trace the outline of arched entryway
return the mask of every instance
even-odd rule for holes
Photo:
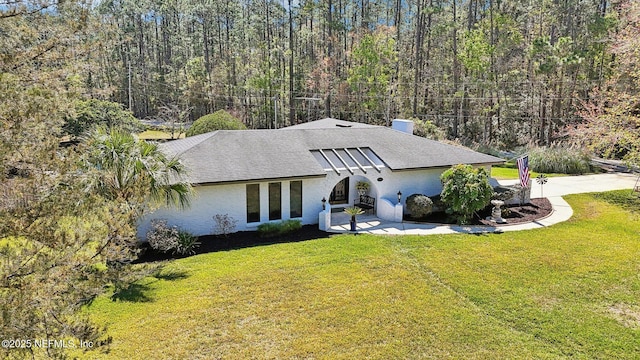
[[[364,176],[358,175],[351,175],[353,176],[346,177],[337,182],[333,187],[329,195],[329,205],[339,211],[343,208],[356,205],[360,203],[360,195],[366,195],[370,196],[374,199],[376,199],[378,195],[378,191],[374,182]],[[357,186],[360,181],[369,184],[369,188],[366,192],[358,191]],[[375,206],[369,213],[375,214],[376,212]]]
[[[333,188],[330,195],[329,200],[330,205],[344,205],[349,204],[349,200],[350,190],[349,186],[350,184],[350,177],[345,177],[336,184]]]

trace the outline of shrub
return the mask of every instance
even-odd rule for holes
[[[433,211],[433,207],[434,203],[430,198],[424,195],[420,194],[411,194],[406,200],[407,208],[413,218],[420,218],[424,217],[428,215]]]
[[[548,148],[540,147],[529,149],[529,163],[531,170],[541,173],[583,174],[591,171],[590,158],[587,154],[579,150],[572,148],[552,147]]]
[[[226,236],[234,231],[238,222],[237,220],[227,214],[217,214],[212,217],[215,223],[213,231],[214,235],[222,235]]]
[[[156,250],[164,252],[167,252],[174,249],[178,242],[179,231],[177,227],[168,225],[166,220],[151,220],[151,229],[147,233],[147,239],[151,247]]]
[[[197,241],[197,237],[186,231],[181,230],[176,226],[169,226],[166,220],[151,220],[151,229],[147,233],[147,239],[151,247],[156,250],[164,252],[172,251],[174,254],[189,255],[194,254],[196,248],[201,244]]]
[[[302,225],[301,220],[284,220],[286,221],[276,222],[264,223],[258,226],[258,232],[260,236],[264,238],[268,238],[288,234],[301,229]]]
[[[247,128],[241,121],[226,111],[224,110],[219,110],[212,114],[205,115],[196,120],[186,132],[187,137],[205,133],[217,130],[243,130]]]
[[[443,203],[441,198],[441,194],[436,194],[428,197],[432,200],[433,205],[432,210],[432,212],[439,211],[444,211],[445,207],[444,203]]]
[[[463,224],[467,223],[473,214],[487,206],[490,202],[493,190],[489,182],[489,176],[487,172],[484,168],[474,168],[470,165],[456,165],[445,171],[441,176],[443,187],[441,194],[442,201],[447,208],[446,212],[453,215],[457,219],[458,223]]]
[[[446,138],[446,134],[444,130],[440,128],[430,120],[422,120],[415,118],[410,119],[414,122],[414,128],[413,133],[418,136],[434,140],[442,140]]]
[[[186,231],[179,231],[178,234],[177,241],[176,245],[174,249],[174,253],[185,255],[191,255],[195,254],[195,250],[199,247],[200,243],[197,237]]]
[[[300,230],[302,227],[302,222],[299,220],[287,220],[283,222],[282,223],[282,233],[285,234],[294,232]]]
[[[280,232],[282,226],[281,223],[274,223],[268,222],[270,223],[264,223],[259,225],[257,230],[260,237],[266,238],[273,237],[277,236]]]

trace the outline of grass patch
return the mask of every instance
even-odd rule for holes
[[[395,236],[341,235],[319,240],[273,245],[199,255],[170,262],[163,272],[180,276],[157,275],[140,282],[127,299],[112,301],[107,295],[96,299],[86,311],[97,323],[108,326],[113,340],[109,354],[93,352],[78,355],[101,359],[266,358],[307,358],[330,359],[374,358],[473,358],[548,359],[574,357],[581,359],[603,358],[632,359],[640,352],[640,333],[637,328],[640,305],[640,240],[640,222],[629,211],[589,194],[567,196],[576,213],[571,220],[546,229],[490,235]]]
[[[152,139],[152,140],[159,139],[171,139],[171,134],[172,133],[163,131],[155,130],[147,130],[143,132],[138,134],[137,135],[139,139],[147,140]],[[183,138],[185,137],[185,133],[180,133],[179,136],[176,132],[177,138]]]
[[[517,179],[519,178],[517,166],[513,163],[506,163],[501,166],[492,166],[491,171],[491,177],[500,180],[506,180]],[[551,173],[545,173],[545,176],[550,177],[568,176],[567,174]],[[533,178],[537,177],[540,173],[534,171],[530,171],[530,177]]]
[[[640,194],[636,192],[629,190],[619,190],[617,191],[613,191],[601,193],[593,194],[598,199],[603,200],[611,204],[617,205],[631,212],[640,213]]]
[[[500,180],[514,180],[518,179],[518,169],[509,167],[501,167],[491,166],[491,177]],[[529,176],[534,179],[541,174],[534,171],[530,171]],[[567,176],[566,174],[543,174],[548,177]]]

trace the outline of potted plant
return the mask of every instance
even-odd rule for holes
[[[356,231],[356,216],[364,213],[364,211],[360,208],[356,206],[352,207],[345,208],[344,212],[349,215],[351,216],[350,223],[350,231]]]
[[[370,184],[368,182],[364,181],[358,181],[356,184],[356,188],[359,194],[360,195],[364,195],[368,192],[370,188]]]

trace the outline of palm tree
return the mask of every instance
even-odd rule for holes
[[[169,158],[161,152],[157,144],[150,143],[136,139],[133,135],[117,129],[98,128],[90,134],[87,142],[88,148],[86,163],[88,167],[97,171],[92,184],[102,195],[111,200],[122,201],[133,207],[144,209],[148,200],[158,203],[162,203],[184,207],[188,206],[191,193],[191,184],[181,180],[186,171],[183,165],[175,158]]]

